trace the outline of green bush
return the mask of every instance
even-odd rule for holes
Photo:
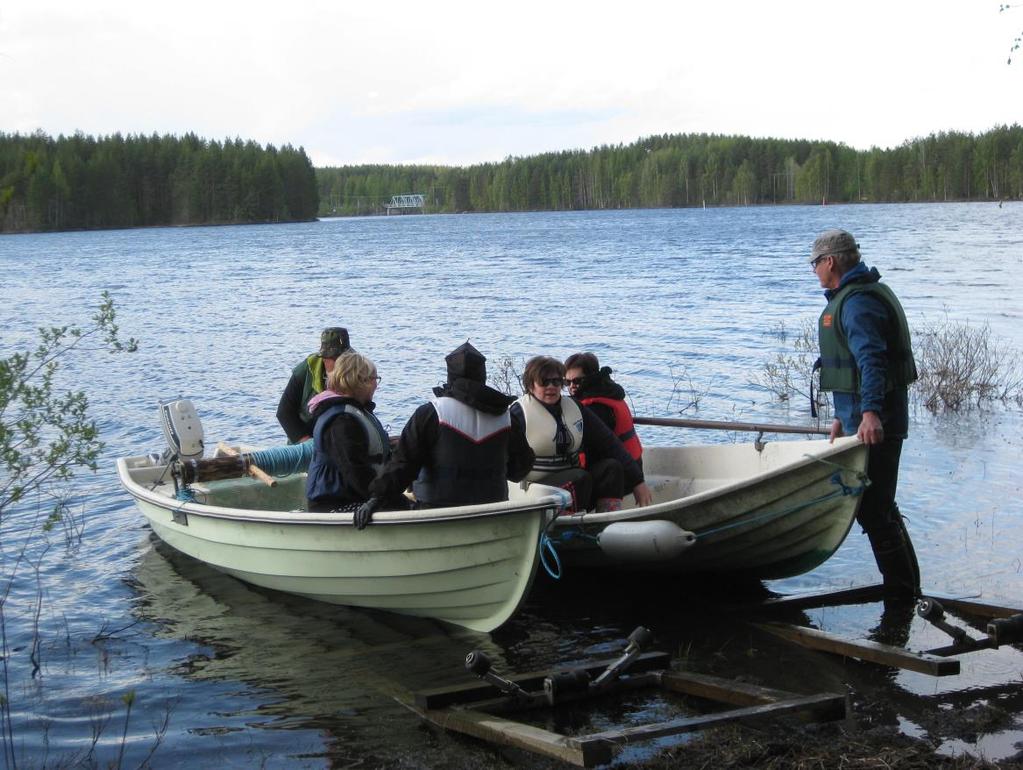
[[[113,300],[105,291],[92,325],[85,329],[70,326],[39,328],[39,343],[33,351],[17,352],[0,361],[0,521],[10,506],[32,493],[46,490],[56,483],[70,479],[77,468],[97,469],[96,461],[103,446],[95,422],[88,417],[88,398],[83,390],[59,392],[54,387],[60,359],[74,353],[100,349],[131,352],[137,349],[137,341],[133,339],[123,342],[119,339]]]

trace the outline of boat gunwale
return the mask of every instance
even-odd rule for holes
[[[700,504],[712,499],[744,489],[809,465],[814,462],[848,452],[865,445],[855,436],[837,438],[835,442],[830,442],[827,450],[817,455],[802,454],[797,458],[774,469],[743,478],[691,495],[675,498],[644,507],[636,507],[600,513],[588,512],[559,515],[552,524],[553,528],[618,522],[636,519],[649,519],[661,514],[678,511]],[[668,449],[716,448],[729,445],[710,444],[706,445],[690,445],[682,447],[662,447]],[[822,443],[828,439],[819,439]]]
[[[234,508],[189,501],[182,501],[147,488],[133,477],[132,471],[146,468],[128,468],[128,462],[134,460],[147,460],[145,456],[117,458],[118,475],[122,484],[132,497],[168,511],[181,512],[190,516],[239,522],[317,526],[354,526],[354,512],[262,511],[255,509]],[[373,514],[373,526],[417,525],[456,521],[463,521],[529,513],[550,509],[561,510],[564,500],[556,494],[550,494],[523,504],[509,505],[506,501],[467,506],[415,509],[408,511],[379,511]]]

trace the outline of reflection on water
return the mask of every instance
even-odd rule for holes
[[[853,664],[791,647],[707,606],[710,585],[665,578],[593,578],[571,574],[559,585],[542,576],[521,615],[489,637],[447,629],[428,621],[330,607],[253,589],[153,546],[141,517],[116,483],[114,457],[163,449],[155,403],[175,396],[194,399],[209,439],[271,444],[282,440],[273,412],[291,366],[314,347],[320,327],[339,323],[350,327],[354,346],[375,360],[384,378],[377,396],[379,415],[393,433],[444,375],[443,354],[468,337],[490,357],[492,374],[505,356],[518,368],[528,356],[592,350],[614,369],[639,414],[666,415],[693,399],[688,417],[806,423],[805,404],[778,402],[754,383],[763,364],[791,347],[794,330],[822,306],[804,256],[816,232],[838,224],[857,234],[865,253],[902,297],[912,325],[944,317],[984,324],[1016,350],[1023,348],[1023,270],[1002,268],[1023,263],[1023,205],[965,205],[804,207],[352,219],[300,225],[12,236],[0,239],[2,354],[30,339],[39,324],[87,322],[104,288],[115,296],[122,333],[143,342],[134,356],[85,356],[67,364],[70,383],[86,388],[107,445],[100,471],[76,482],[85,529],[80,545],[53,531],[31,543],[4,606],[11,721],[19,766],[40,765],[57,757],[91,758],[100,764],[137,766],[154,748],[158,766],[335,766],[395,764],[435,767],[536,763],[525,757],[426,729],[401,703],[412,690],[464,680],[463,656],[479,646],[509,673],[616,655],[633,627],[646,624],[680,666],[780,687],[855,690],[860,698],[884,704],[882,719],[946,739],[931,712],[992,697],[1022,709],[1009,690],[1019,682],[1019,650],[988,651],[967,659],[962,676],[940,680]],[[1019,465],[1023,414],[1000,409],[986,414],[937,418],[918,410],[904,452],[899,495],[929,588],[1011,604],[1023,604],[1023,536]],[[862,608],[812,611],[794,619],[850,635],[901,638],[920,648],[941,643],[917,617],[905,628],[874,604]],[[767,586],[783,592],[870,583],[877,577],[869,546],[856,528],[834,557],[812,573]],[[9,513],[0,530],[0,565],[9,576],[33,520],[49,503]],[[748,441],[735,433],[651,428],[642,431],[648,445]],[[664,714],[674,706],[639,700],[629,711]]]
[[[245,723],[292,732],[271,738],[277,754],[285,743],[294,752],[306,752],[318,733],[335,761],[360,759],[374,765],[391,753],[403,754],[417,751],[417,717],[400,705],[414,689],[435,685],[439,671],[454,677],[465,676],[460,664],[468,648],[479,647],[500,661],[502,653],[486,636],[450,628],[432,621],[384,613],[364,612],[258,590],[158,544],[144,553],[132,575],[139,597],[135,610],[138,618],[154,625],[157,639],[189,640],[203,648],[178,664],[175,673],[197,682],[232,683],[250,688],[245,694],[257,701]],[[219,703],[210,703],[206,715],[209,730],[222,725]],[[202,722],[191,728],[204,729]]]

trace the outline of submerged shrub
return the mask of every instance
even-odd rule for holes
[[[488,381],[490,386],[506,395],[517,397],[521,395],[524,391],[519,373],[524,369],[524,361],[517,364],[512,357],[505,355],[499,358],[496,366],[489,371]]]
[[[947,317],[941,322],[926,326],[914,336],[914,349],[920,378],[914,387],[914,395],[931,412],[960,412],[995,402],[1023,404],[1023,369],[1017,352],[991,336],[990,325],[973,326],[966,322],[951,321]]]
[[[761,370],[754,378],[755,384],[771,393],[780,401],[790,401],[797,397],[804,399],[803,404],[813,401],[820,416],[829,415],[830,403],[826,395],[819,392],[819,374],[812,369],[818,355],[816,320],[805,317],[791,334],[782,322],[767,333],[783,342],[791,342],[791,350],[777,352],[775,358],[763,364]]]
[[[961,412],[995,403],[1023,405],[1023,365],[1018,352],[992,336],[989,325],[978,326],[951,320],[946,317],[940,322],[928,324],[913,332],[912,337],[919,378],[909,392],[930,412]],[[763,364],[754,381],[772,394],[779,400],[787,402],[798,395],[809,399],[812,392],[819,410],[827,410],[827,394],[820,394],[817,389],[818,381],[812,370],[818,353],[816,322],[805,318],[795,335],[771,333],[783,341],[791,341],[791,350],[777,353],[775,358]]]

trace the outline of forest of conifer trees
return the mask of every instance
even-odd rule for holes
[[[977,135],[950,131],[912,140],[896,148],[859,151],[835,142],[769,139],[704,134],[651,136],[629,145],[603,146],[587,151],[565,151],[466,167],[366,165],[317,169],[321,216],[380,214],[384,203],[395,193],[425,193],[427,212],[569,210],[840,202],[889,202],[1023,199],[1023,128],[1014,123]]]
[[[0,134],[0,233],[170,225],[305,221],[321,216],[378,215],[394,194],[424,193],[426,212],[488,212],[681,207],[804,203],[1023,200],[1023,127],[1013,123],[979,134],[948,132],[910,140],[895,148],[859,150],[834,142],[699,134],[650,136],[630,144],[551,153],[463,167],[399,165],[361,165],[315,169],[302,148],[265,146],[239,139],[216,142],[195,136],[115,135],[104,137]]]
[[[80,134],[55,139],[39,132],[29,135],[0,133],[0,232],[15,232],[153,226],[295,221],[315,220],[318,209],[318,194],[314,169],[304,150],[286,145],[279,149],[237,139],[218,143],[187,134],[181,137],[120,135],[96,138]]]

